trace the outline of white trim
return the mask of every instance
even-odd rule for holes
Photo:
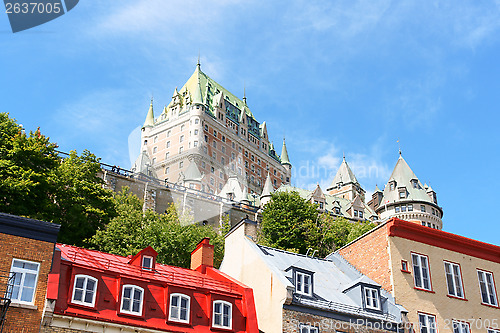
[[[144,255],[143,255],[141,259],[141,268],[145,270],[153,270],[154,262],[154,258],[152,256]],[[146,258],[150,259],[150,262],[151,266],[149,267],[144,265],[144,259]]]
[[[455,263],[444,260],[445,272],[445,278],[447,286],[447,293],[448,295],[460,298],[465,298],[462,278],[461,269],[460,265]],[[453,293],[450,293],[450,287],[448,278],[449,274],[451,278],[451,286],[453,290]],[[450,272],[447,272],[447,265],[449,265]],[[458,268],[458,274],[454,271]],[[460,294],[462,295],[458,295],[458,291]]]
[[[213,301],[213,308],[212,315],[213,313],[212,320],[212,327],[218,328],[231,329],[232,329],[232,303],[227,302],[227,301],[220,300],[217,300]],[[229,325],[227,326],[223,325],[224,315],[223,316],[224,310],[224,309],[227,305],[229,308],[229,319],[228,317]],[[221,304],[222,308],[221,309],[222,312],[218,313],[216,313],[216,304]],[[215,323],[216,316],[220,316],[221,323],[220,325]]]
[[[438,332],[437,327],[437,323],[436,316],[431,314],[424,313],[418,312],[418,322],[419,332],[422,333],[426,332],[427,333],[436,333]],[[423,331],[423,326],[421,320],[421,316],[422,316],[424,323],[425,331]],[[429,321],[430,318],[432,322]]]
[[[363,287],[364,291],[365,307],[371,309],[380,310],[380,297],[379,292],[377,289],[369,287]],[[375,295],[372,294],[375,293]],[[374,303],[373,305],[371,304]]]
[[[11,301],[14,303],[25,304],[30,305],[34,305],[34,301],[37,289],[38,279],[39,277],[40,263],[17,258],[13,258],[11,265],[10,274],[21,274],[21,279],[18,286],[19,289],[18,294],[16,299],[12,295]],[[25,278],[27,273],[34,274],[34,270],[24,268],[14,267],[14,263],[15,261],[32,264],[36,265],[36,274],[31,301],[23,301],[19,298],[22,294],[22,291],[24,287]],[[15,277],[13,282],[15,283]],[[15,288],[15,285],[11,288]]]
[[[180,293],[172,293],[171,295],[170,293],[169,311],[169,315],[168,320],[171,321],[179,322],[184,323],[190,323],[190,296]],[[178,314],[178,318],[173,317],[172,314],[172,301],[173,297],[179,297],[178,310],[177,308]],[[187,313],[187,317],[186,319],[182,319],[180,318],[181,314],[181,309],[182,309],[181,305],[182,303],[181,302],[183,298],[187,299],[187,307],[186,309]]]
[[[73,286],[73,290],[71,300],[72,303],[87,306],[94,307],[96,298],[97,291],[98,279],[84,274],[79,274],[75,275]],[[75,300],[76,287],[77,279],[79,278],[83,278],[84,280],[82,291],[82,299],[81,301],[77,300]],[[95,283],[92,292],[92,299],[91,303],[85,302],[85,298],[87,290],[88,280],[92,280]]]
[[[414,279],[414,283],[415,287],[426,290],[432,291],[432,286],[430,272],[429,260],[428,256],[412,252],[411,254],[412,260],[412,264]],[[421,286],[417,285],[417,274],[420,278]],[[424,279],[426,278],[428,281],[428,286],[426,289]],[[421,260],[425,257],[425,263]],[[415,263],[415,258],[417,258],[417,263]]]
[[[312,275],[310,274],[298,271],[295,271],[295,291],[300,294],[311,296],[312,296],[312,285],[313,287],[312,279]],[[305,291],[307,285],[309,291]],[[308,280],[307,282],[306,284],[306,280]]]
[[[123,313],[142,316],[143,303],[144,297],[144,289],[138,286],[134,285],[127,284],[122,286],[122,295],[120,305],[120,312]],[[124,293],[126,288],[131,288],[130,299],[130,305],[129,310],[125,310],[123,309],[124,301]],[[139,290],[141,293],[140,297],[139,310],[138,312],[132,311],[134,298],[133,297],[136,290]]]
[[[480,293],[481,299],[482,304],[486,304],[494,306],[498,306],[498,302],[497,298],[496,289],[494,281],[493,273],[479,269],[477,269],[479,286]],[[484,302],[482,295],[481,284],[480,273],[484,274],[484,282],[488,299],[488,302]],[[490,283],[487,281],[486,276],[489,276],[487,275],[491,276],[491,288],[493,289],[492,293],[488,288]],[[492,295],[494,299],[494,301],[492,304],[491,299]]]

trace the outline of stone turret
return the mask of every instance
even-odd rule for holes
[[[378,206],[375,210],[382,220],[394,217],[413,222],[437,229],[442,229],[442,220],[443,212],[442,208],[438,206],[436,194],[432,188],[424,186],[411,169],[400,153],[398,160],[383,192]],[[372,200],[369,205],[373,206]]]

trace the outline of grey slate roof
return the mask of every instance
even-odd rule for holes
[[[291,267],[313,272],[313,298],[294,297],[294,304],[318,308],[323,310],[361,316],[367,318],[382,319],[398,323],[402,320],[401,314],[406,311],[402,306],[396,305],[390,293],[381,289],[383,315],[364,310],[360,300],[348,295],[345,291],[360,283],[380,289],[379,284],[359,272],[339,255],[335,253],[330,255],[327,259],[315,258],[263,246],[255,244],[248,239],[256,249],[263,260],[278,276],[281,281],[285,282],[286,286],[294,288]]]
[[[344,198],[335,196],[327,193],[323,193],[325,198],[325,208],[329,211],[333,211],[333,207],[340,207],[340,215],[346,217],[350,217],[347,211],[351,206],[351,200]],[[313,194],[314,191],[307,190],[299,188],[289,185],[282,185],[275,191],[294,191],[298,192],[301,197],[305,199],[309,200]],[[372,216],[378,216],[368,205],[364,204],[364,217],[369,218]]]
[[[191,160],[189,165],[185,172],[185,176],[184,181],[201,181],[203,177],[203,175],[198,168],[194,160]]]

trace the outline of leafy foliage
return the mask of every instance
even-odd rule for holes
[[[342,217],[335,218],[327,213],[321,214],[317,209],[317,205],[300,197],[297,192],[277,192],[272,195],[270,202],[265,206],[262,214],[261,233],[260,243],[268,246],[305,254],[309,248],[316,250],[319,257],[323,257],[343,246],[375,227],[374,223],[368,221],[358,222],[352,222]]]
[[[82,240],[92,236],[98,228],[106,224],[115,214],[115,210],[111,192],[102,188],[103,181],[97,175],[100,168],[99,161],[94,155],[86,151],[79,157],[73,150],[68,158],[63,160],[56,151],[57,145],[50,142],[49,138],[41,134],[39,129],[27,135],[19,124],[5,113],[0,113],[0,211],[8,213],[61,224],[61,229],[59,235],[59,241],[80,246],[84,244]]]
[[[190,254],[204,237],[209,237],[214,247],[214,266],[218,267],[223,259],[224,249],[224,238],[215,231],[212,227],[182,222],[187,217],[178,215],[175,205],[171,205],[163,215],[150,210],[143,212],[142,207],[142,201],[130,192],[128,188],[124,188],[116,195],[117,207],[117,216],[105,227],[97,232],[89,241],[92,246],[101,251],[125,256],[134,255],[147,246],[152,246],[158,253],[157,261],[161,263],[188,268],[190,267]]]

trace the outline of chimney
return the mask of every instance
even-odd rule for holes
[[[206,271],[206,267],[213,267],[214,247],[213,245],[209,244],[210,238],[203,238],[198,244],[195,250],[191,254],[191,269],[199,271],[204,274]]]

